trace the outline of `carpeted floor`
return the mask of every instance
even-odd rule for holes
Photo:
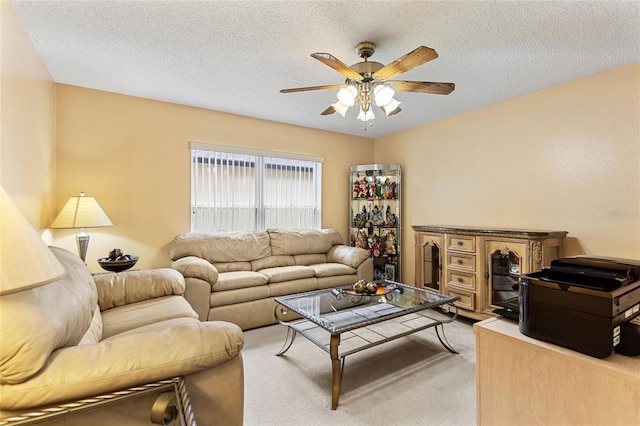
[[[452,354],[442,347],[433,328],[346,357],[338,410],[331,411],[331,364],[329,355],[299,334],[286,355],[274,356],[282,346],[286,335],[286,327],[278,325],[245,331],[245,345],[243,352],[245,367],[245,426],[290,425],[302,426],[325,425],[476,425],[475,342],[471,321],[460,319],[444,326],[448,341],[460,354]]]

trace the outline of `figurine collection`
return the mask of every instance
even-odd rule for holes
[[[370,251],[374,264],[374,280],[395,279],[395,272],[386,270],[391,269],[395,270],[398,252],[398,242],[396,232],[398,233],[399,219],[392,209],[399,200],[399,187],[396,181],[384,176],[372,176],[368,171],[366,176],[356,178],[352,182],[352,199],[358,201],[354,204],[362,205],[361,211],[352,210],[352,233],[351,237],[352,245]],[[395,200],[390,203],[384,200]]]
[[[354,180],[353,185],[353,198],[382,199],[397,199],[397,183],[387,178],[383,180],[377,179],[370,180],[364,177],[359,180]]]

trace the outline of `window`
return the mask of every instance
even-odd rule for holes
[[[312,228],[319,229],[321,225],[321,202],[322,158],[264,151],[191,142],[191,232],[241,231],[274,228]]]

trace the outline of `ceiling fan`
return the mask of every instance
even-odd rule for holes
[[[387,116],[393,115],[400,112],[400,102],[394,98],[395,93],[394,89],[398,91],[448,95],[456,88],[454,83],[429,82],[394,80],[389,79],[439,57],[434,49],[425,46],[421,46],[387,65],[368,60],[375,51],[376,46],[373,42],[365,41],[357,44],[356,51],[363,61],[355,64],[350,67],[328,53],[313,53],[311,56],[342,74],[346,79],[345,84],[335,84],[285,89],[280,90],[281,93],[287,93],[331,89],[339,89],[337,96],[338,100],[323,111],[320,115],[328,115],[337,112],[344,117],[348,108],[360,104],[360,112],[357,118],[365,122],[375,117],[371,107],[373,103],[382,109]]]

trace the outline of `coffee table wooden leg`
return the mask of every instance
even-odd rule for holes
[[[337,409],[340,392],[341,388],[342,370],[342,366],[341,361],[339,357],[338,349],[340,341],[340,335],[331,335],[330,342],[330,352],[332,364],[332,411]]]

